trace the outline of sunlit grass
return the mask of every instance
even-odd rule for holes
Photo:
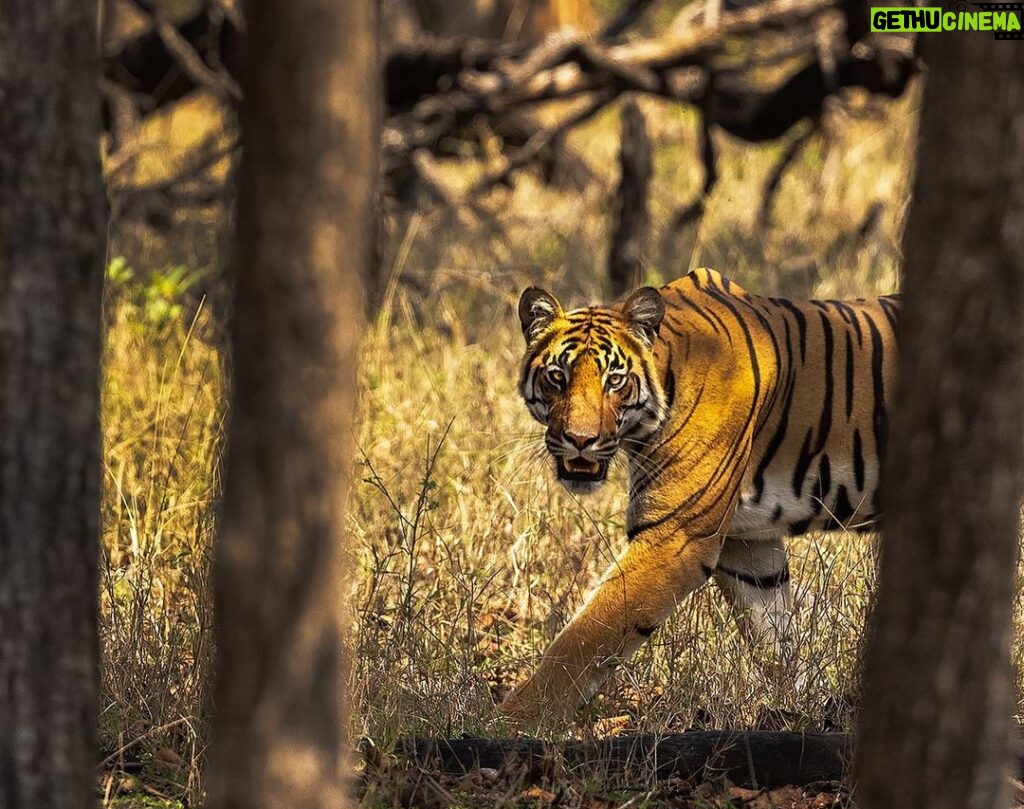
[[[155,319],[137,289],[114,283],[108,284],[108,324],[102,411],[105,461],[101,574],[101,647],[103,664],[100,715],[100,742],[105,768],[112,768],[105,792],[130,762],[144,767],[147,785],[174,797],[199,795],[199,767],[207,740],[206,712],[213,648],[209,567],[214,531],[214,510],[219,487],[218,463],[223,429],[225,384],[221,357],[212,346],[214,326],[204,309]],[[117,798],[116,788],[106,799]]]
[[[519,290],[528,283],[544,284],[573,304],[602,298],[617,125],[609,114],[569,139],[598,177],[587,190],[551,189],[529,175],[481,200],[478,213],[427,210],[390,217],[383,272],[390,281],[387,311],[366,335],[361,372],[362,400],[351,502],[354,730],[386,750],[396,738],[411,734],[508,733],[494,714],[493,703],[529,669],[624,543],[625,482],[621,466],[597,497],[576,499],[554,482],[539,436],[515,390],[522,345],[514,310]],[[152,318],[138,274],[109,290],[103,413],[105,478],[102,596],[103,700],[100,727],[108,805],[139,781],[171,800],[201,798],[200,768],[208,740],[212,646],[209,572],[225,412],[223,324],[204,306],[174,304]],[[693,117],[660,105],[646,104],[658,167],[652,198],[651,281],[671,279],[697,263],[715,267],[754,292],[825,297],[866,295],[896,288],[899,235],[909,189],[908,149],[913,139],[913,103],[889,104],[877,121],[834,110],[783,180],[767,230],[756,221],[765,180],[786,144],[746,149],[720,136],[722,176],[700,227],[669,235],[665,222],[701,188]],[[874,575],[875,539],[835,532],[792,541],[799,676],[780,683],[759,653],[742,644],[723,599],[711,585],[685,600],[676,614],[565,731],[582,737],[617,731],[669,731],[695,726],[851,729],[858,690],[858,656]],[[882,207],[869,233],[857,232],[876,203]],[[442,168],[457,187],[465,165]]]
[[[540,442],[540,432],[516,397],[515,382],[521,336],[508,324],[485,340],[453,352],[449,340],[391,332],[385,350],[367,357],[361,444],[364,479],[356,484],[352,521],[357,540],[359,625],[356,686],[363,732],[383,744],[408,733],[501,733],[490,704],[525,673],[624,544],[625,480],[621,470],[597,496],[577,499],[555,483]],[[644,731],[679,730],[698,724],[732,728],[766,723],[800,729],[847,726],[850,702],[857,692],[857,655],[874,570],[872,541],[864,536],[836,533],[797,539],[791,544],[798,613],[799,678],[781,685],[739,638],[726,604],[712,585],[696,593],[617,676],[571,731],[582,736],[601,731],[609,718],[627,716],[616,725]],[[393,357],[410,356],[415,343],[415,362],[394,362]]]

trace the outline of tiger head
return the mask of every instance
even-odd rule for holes
[[[623,443],[635,448],[662,425],[667,411],[666,396],[656,370],[653,348],[665,311],[660,293],[652,287],[640,288],[623,304],[613,307],[589,307],[565,312],[553,294],[532,286],[523,292],[517,309],[527,345],[519,387],[530,413],[546,427],[545,444],[554,459],[556,476],[570,491],[582,493],[594,491],[605,481],[610,462]]]

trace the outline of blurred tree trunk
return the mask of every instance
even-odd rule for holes
[[[923,35],[922,45],[930,71],[924,96],[917,178],[907,229],[902,355],[886,487],[886,524],[877,603],[866,665],[862,738],[858,750],[859,804],[862,808],[990,809],[1010,805],[1005,779],[1015,701],[1010,659],[1011,613],[1015,585],[1020,508],[1024,478],[1024,120],[1024,47],[970,35]]]
[[[91,807],[94,803],[96,751],[97,634],[97,565],[99,542],[100,442],[99,415],[101,305],[106,207],[99,162],[100,104],[97,87],[96,3],[68,1],[6,0],[0,6],[0,432],[0,804],[8,809]]]
[[[630,99],[622,106],[619,153],[620,177],[615,208],[615,223],[608,259],[608,272],[612,295],[618,299],[642,281],[650,218],[648,207],[649,190],[652,171],[652,152],[644,115],[635,99]]]
[[[244,146],[238,181],[238,209],[232,266],[236,293],[233,333],[233,388],[222,521],[215,570],[219,662],[209,796],[210,807],[336,807],[347,804],[349,746],[344,691],[346,533],[343,518],[356,399],[356,352],[362,324],[362,287],[373,249],[372,213],[379,141],[377,35],[372,3],[329,0],[254,0],[246,5],[246,64],[241,122]]]

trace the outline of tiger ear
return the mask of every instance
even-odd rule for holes
[[[541,332],[546,328],[557,318],[563,314],[563,309],[555,297],[543,289],[536,287],[528,287],[521,295],[518,307],[518,313],[524,335],[528,344],[534,341]]]
[[[642,287],[631,294],[623,306],[623,315],[627,321],[649,344],[653,343],[658,333],[665,311],[664,303],[659,291],[652,287]]]

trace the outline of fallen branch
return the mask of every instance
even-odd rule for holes
[[[676,69],[695,66],[713,72],[715,59],[724,55],[737,38],[772,31],[785,31],[812,22],[824,14],[836,12],[836,0],[776,0],[752,8],[725,14],[720,25],[714,29],[698,28],[657,38],[607,47],[580,40],[565,48],[559,63],[548,68],[519,74],[504,70],[498,65],[488,72],[477,75],[467,72],[460,76],[460,84],[469,97],[463,100],[463,105],[476,101],[479,111],[499,111],[517,105],[569,98],[610,84],[622,91],[646,92],[673,97],[666,74]],[[615,75],[608,75],[608,66],[614,66]]]
[[[631,0],[595,41],[573,33],[554,36],[534,46],[485,40],[424,39],[388,54],[384,64],[386,122],[383,134],[383,165],[391,187],[402,187],[405,178],[414,176],[411,157],[425,150],[440,157],[452,150],[452,142],[477,137],[481,120],[500,133],[505,122],[544,103],[571,101],[588,95],[610,103],[625,92],[653,95],[700,108],[707,132],[714,126],[751,143],[778,138],[800,121],[819,116],[827,99],[845,88],[856,87],[890,97],[899,97],[920,67],[912,52],[903,46],[851,49],[842,22],[857,17],[854,0],[778,0],[722,12],[716,27],[694,26],[646,39],[616,43],[613,38],[632,25],[649,4],[646,0]],[[195,16],[171,28],[168,23],[106,52],[104,78],[142,96],[141,109],[153,109],[199,87],[210,87],[232,104],[239,22],[209,0]],[[497,179],[504,182],[514,170],[546,157],[565,132],[552,139],[542,130],[522,139]],[[706,134],[703,160],[708,177],[702,197],[706,197],[716,175]],[[684,212],[687,220],[698,217],[702,209],[702,198]],[[779,77],[774,85],[764,86],[765,74]],[[132,0],[147,9],[153,0]]]
[[[497,121],[512,111],[546,102],[571,100],[583,94],[605,93],[610,101],[627,91],[652,95],[700,107],[707,127],[716,126],[751,143],[775,139],[806,118],[820,116],[825,100],[843,88],[856,87],[892,97],[900,96],[920,66],[908,50],[879,50],[855,56],[838,41],[826,50],[822,32],[834,29],[841,41],[841,26],[822,24],[840,19],[838,0],[777,0],[753,8],[725,13],[716,29],[697,28],[659,38],[610,46],[572,36],[556,38],[524,53],[495,55],[489,59],[444,51],[446,63],[464,65],[475,61],[478,67],[463,67],[437,83],[445,88],[414,101],[389,91],[387,98],[397,112],[388,119],[384,135],[385,163],[400,160],[402,155],[420,147],[435,151],[441,142],[480,118]],[[734,56],[738,42],[760,36],[767,30],[786,33],[766,54],[751,45],[744,60]],[[787,69],[777,84],[766,87],[753,80],[754,68],[767,65]]]
[[[645,40],[611,45],[571,36],[554,37],[533,47],[485,40],[425,39],[389,54],[383,65],[388,122],[391,140],[404,150],[432,146],[477,115],[497,118],[512,108],[599,91],[651,93],[690,104],[700,100],[708,86],[715,88],[713,123],[742,138],[757,141],[775,138],[819,108],[823,100],[839,88],[852,86],[895,97],[901,94],[910,78],[918,72],[917,59],[908,51],[878,51],[855,58],[848,52],[823,70],[813,36],[799,49],[808,64],[774,89],[753,88],[735,62],[735,44],[770,32],[805,33],[826,17],[843,13],[841,0],[775,0],[750,8],[724,12],[717,28],[696,27]],[[239,34],[235,22],[211,5],[177,26],[177,33],[151,31],[108,52],[104,60],[104,76],[152,99],[156,107],[216,79],[221,69],[232,75],[237,70],[236,45]],[[192,56],[212,49],[220,53],[217,68]],[[194,75],[173,75],[175,67],[181,68],[181,52],[187,53]],[[676,74],[696,67],[703,80],[678,82]],[[647,4],[633,3],[627,18]],[[779,55],[793,61],[798,54],[787,52]]]
[[[235,78],[238,73],[238,48],[241,32],[237,15],[228,11],[219,2],[209,2],[199,8],[193,16],[172,24],[152,0],[131,0],[139,12],[150,18],[152,24],[135,37],[126,40],[107,43],[102,58],[102,77],[145,99],[141,106],[149,112],[169,104],[198,89],[210,89],[230,103],[238,102],[240,95]]]

